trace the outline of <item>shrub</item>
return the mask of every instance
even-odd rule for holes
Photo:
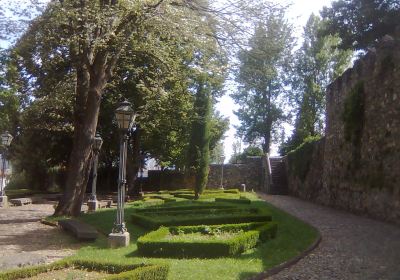
[[[216,193],[206,193],[202,194],[200,198],[204,199],[221,198],[238,198],[239,196],[234,193],[229,193],[220,192]],[[188,194],[174,194],[174,197],[187,199],[191,200],[196,199],[196,196],[193,194],[186,193]]]
[[[164,265],[151,265],[147,266],[143,266],[136,269],[120,273],[120,274],[110,276],[105,279],[109,280],[131,280],[135,279],[146,280],[162,280],[167,279],[168,273],[168,266]]]
[[[168,207],[162,206],[150,207],[141,209],[137,209],[136,212],[145,213],[158,212],[165,213],[169,211],[181,211],[190,210],[195,211],[193,210],[210,209],[230,209],[234,208],[234,206],[226,205],[220,205],[201,203],[203,204],[193,204],[191,205],[185,204],[178,206],[166,206]]]
[[[270,238],[274,238],[276,233],[276,223],[245,223],[243,224],[233,224],[213,226],[199,226],[169,227],[171,228],[162,227],[138,239],[138,249],[139,253],[145,256],[186,257],[207,257],[205,258],[231,256],[236,255],[256,246],[259,241],[265,241]],[[217,231],[220,232],[234,232],[238,234],[230,238],[221,239],[188,241],[176,240],[164,240],[170,234],[175,235],[193,233],[197,232],[207,234],[212,234]]]
[[[216,198],[215,201],[218,202],[225,202],[232,203],[247,204],[251,204],[251,200],[250,200],[246,198],[235,199],[221,198]]]
[[[230,209],[231,213],[223,208],[220,213],[216,208],[213,213],[208,215],[204,214],[199,215],[188,215],[192,213],[197,214],[196,211],[192,211],[185,212],[180,215],[170,216],[172,215],[166,215],[161,212],[156,216],[152,216],[144,213],[142,214],[138,213],[132,214],[132,222],[149,229],[155,229],[161,226],[176,226],[199,225],[216,225],[228,223],[236,223],[259,222],[271,221],[271,216],[266,213],[256,213],[257,211],[252,208],[237,210]]]
[[[167,279],[168,270],[168,266],[162,265],[152,265],[134,264],[130,265],[108,262],[84,260],[62,260],[62,261],[47,265],[43,265],[7,271],[7,272],[0,273],[0,280],[11,280],[32,277],[42,273],[45,273],[51,271],[58,270],[70,267],[87,269],[91,271],[99,271],[114,274],[104,279],[120,280],[127,279],[135,280],[133,279],[147,280],[158,279],[160,280]]]

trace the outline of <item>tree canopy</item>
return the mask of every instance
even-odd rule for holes
[[[304,40],[302,45],[298,51],[294,54],[293,67],[291,73],[291,86],[290,103],[295,109],[295,115],[296,117],[293,134],[290,138],[281,148],[281,153],[286,153],[300,145],[308,137],[322,135],[324,131],[326,95],[325,95],[327,86],[344,72],[350,64],[352,54],[352,50],[340,50],[338,46],[342,40],[336,35],[320,36],[320,31],[323,26],[323,22],[319,17],[312,14],[309,18],[305,27],[303,35]]]
[[[393,35],[399,27],[400,9],[400,2],[397,0],[341,0],[332,2],[332,7],[324,7],[320,14],[326,22],[322,35],[337,35],[342,39],[340,46],[345,49],[352,49],[359,50],[366,49],[373,46],[376,42],[386,34]]]
[[[269,152],[272,136],[276,136],[280,122],[285,119],[283,108],[280,104],[282,100],[282,96],[285,91],[285,86],[286,82],[285,71],[289,63],[293,44],[292,29],[285,18],[285,9],[279,8],[274,11],[256,25],[254,29],[254,33],[250,39],[249,44],[249,48],[241,50],[238,55],[239,65],[235,79],[238,85],[238,90],[231,95],[234,100],[241,108],[234,113],[238,116],[240,123],[238,130],[238,134],[243,137],[245,142],[252,143],[256,141],[261,141],[263,150],[265,153]]]

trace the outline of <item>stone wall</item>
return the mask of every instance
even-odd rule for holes
[[[264,183],[265,181],[265,168],[263,162],[266,159],[262,157],[247,157],[244,163],[240,164],[224,164],[223,171],[224,176],[223,179],[223,183],[224,187],[231,188],[239,188],[241,184],[245,184],[247,190],[260,191],[265,189]],[[222,169],[220,164],[211,164],[210,169],[207,188],[219,188],[221,183],[221,175]]]
[[[304,144],[302,147],[287,155],[286,160],[288,179],[289,194],[300,197],[307,200],[316,201],[318,198],[322,189],[322,177],[323,171],[325,139],[323,138],[320,140]]]
[[[318,147],[312,151],[312,163],[303,182],[292,172],[289,176],[289,186],[292,194],[324,204],[400,224],[400,72],[400,41],[387,38],[380,45],[355,63],[353,68],[348,70],[327,89],[327,99],[326,130],[324,144],[314,144]],[[288,168],[294,164],[288,157]]]
[[[265,157],[248,157],[243,164],[224,164],[223,169],[224,176],[223,181],[224,188],[240,188],[241,184],[245,184],[248,191],[252,190],[257,191],[261,191],[266,189],[267,177],[266,171]],[[154,171],[149,171],[148,178],[144,183],[143,188],[145,191],[168,190],[173,190],[185,188],[194,188],[194,178],[189,178],[181,172],[168,170],[160,171],[156,170]],[[221,180],[221,175],[222,169],[220,164],[211,164],[210,166],[207,189],[220,188]]]

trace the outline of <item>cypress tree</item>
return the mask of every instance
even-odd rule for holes
[[[188,164],[189,174],[195,176],[195,196],[196,200],[204,190],[207,184],[209,169],[210,153],[209,149],[210,139],[210,132],[211,110],[212,106],[211,99],[211,89],[206,77],[203,76],[198,79],[198,87],[196,93],[194,105],[194,115],[192,124],[192,128],[188,154]]]

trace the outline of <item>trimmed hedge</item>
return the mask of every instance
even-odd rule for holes
[[[129,279],[151,280],[155,279],[160,280],[167,279],[168,271],[168,266],[164,265],[152,265],[136,264],[128,265],[116,263],[105,262],[85,260],[63,260],[52,264],[36,266],[12,270],[0,273],[0,280],[10,280],[33,277],[39,274],[71,267],[79,269],[86,269],[90,271],[99,271],[113,274],[104,279],[120,280]]]
[[[231,192],[230,193],[220,192],[216,192],[214,193],[205,193],[201,194],[199,198],[202,199],[210,199],[219,197],[222,198],[238,198],[238,195],[240,194]],[[177,193],[179,194],[174,194],[174,197],[179,198],[187,199],[189,200],[193,200],[195,199],[195,195],[192,193]]]
[[[216,209],[206,217],[206,214],[198,213],[201,215],[187,215],[190,214],[198,214],[197,210],[192,211],[180,212],[179,215],[174,212],[175,216],[171,215],[166,215],[160,211],[156,217],[145,213],[136,213],[131,215],[133,223],[149,229],[156,229],[162,226],[178,226],[201,225],[217,225],[229,223],[233,224],[234,223],[263,222],[271,221],[271,215],[267,213],[257,213],[258,209],[256,208],[252,208],[234,209],[223,209]]]
[[[215,198],[215,201],[218,202],[225,202],[232,203],[247,204],[251,204],[251,200],[250,200],[246,198],[235,199],[221,198]]]
[[[276,236],[277,223],[254,223],[232,224],[213,226],[203,226],[167,227],[162,227],[139,238],[137,244],[139,253],[145,256],[174,257],[197,257],[206,258],[230,256],[237,255],[256,246],[259,241],[265,241]],[[181,233],[185,234],[199,232],[207,234],[211,233],[216,230],[224,232],[236,232],[239,234],[233,237],[219,240],[202,240],[196,241],[162,240],[168,235]]]
[[[136,279],[141,280],[162,280],[167,279],[168,275],[168,266],[164,265],[149,265],[147,266],[143,266],[138,268],[134,270],[123,272],[119,274],[110,276],[105,279],[107,280],[132,280]]]
[[[181,211],[190,210],[195,211],[193,210],[212,209],[231,209],[235,208],[235,206],[227,205],[223,205],[207,204],[203,203],[205,204],[196,204],[190,205],[186,204],[179,206],[171,206],[167,207],[165,206],[147,207],[149,208],[136,209],[136,212],[145,213],[159,212],[164,213],[168,211]]]
[[[171,197],[167,197],[160,195],[149,195],[151,196],[147,196],[144,198],[151,199],[159,199],[164,201],[165,202],[176,202],[176,198],[175,200],[171,195]]]
[[[198,209],[192,210],[194,209],[176,210],[154,211],[142,211],[141,213],[155,214],[160,215],[174,216],[178,216],[194,214],[206,214],[204,215],[211,214],[216,214],[237,213],[258,213],[260,209],[256,208],[236,208],[232,207],[230,208],[214,208]]]

